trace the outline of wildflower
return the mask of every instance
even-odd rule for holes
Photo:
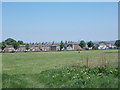
[[[69,74],[70,74],[70,72],[66,73]]]
[[[101,76],[102,74],[103,73],[99,73],[98,76]]]
[[[110,73],[113,73],[111,70]]]
[[[114,70],[117,71],[117,69]]]
[[[75,79],[76,77],[74,75],[72,79]]]
[[[87,72],[84,72],[84,74],[87,74]]]
[[[87,77],[87,79],[90,79],[90,77]]]

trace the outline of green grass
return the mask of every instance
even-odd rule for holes
[[[61,83],[63,83],[62,81],[56,80],[55,81],[50,79],[49,75],[56,73],[56,74],[62,71],[66,70],[67,69],[65,67],[70,68],[77,68],[79,71],[80,67],[86,65],[86,61],[88,56],[88,65],[90,68],[94,68],[94,66],[102,66],[106,65],[109,67],[113,68],[114,71],[117,66],[118,66],[118,51],[116,50],[91,50],[87,51],[81,51],[80,55],[79,53],[78,55],[77,51],[70,51],[52,52],[36,52],[18,53],[4,53],[2,54],[3,74],[3,87],[12,88],[35,88],[54,87],[79,87],[79,80],[71,80],[73,79],[68,80],[67,77],[65,78],[62,78],[62,76],[57,79],[63,80],[65,79],[67,83],[62,85]],[[107,79],[109,80],[116,79],[114,80],[116,84],[117,82],[117,78],[110,74],[109,77],[104,75],[103,76],[104,80],[105,79],[103,82],[109,83],[105,80]],[[96,77],[92,79],[92,82],[95,81],[99,81],[95,83],[100,83],[99,80],[103,80]],[[86,85],[88,86],[80,86],[82,87],[95,87],[94,85],[92,86],[92,83]],[[115,85],[111,86],[113,84],[108,84],[109,87],[109,85],[112,87],[116,87]],[[94,75],[94,74],[90,74],[92,78]],[[51,80],[53,85],[50,85],[50,82]],[[100,84],[101,86],[96,86],[98,87],[102,87],[102,85]],[[78,83],[78,86],[76,86],[77,84],[75,83]],[[72,86],[69,85],[72,84]],[[49,72],[51,73],[46,73]],[[74,71],[73,74],[75,73]],[[48,75],[48,79],[47,77]]]
[[[58,88],[102,88],[100,87],[105,88],[118,88],[118,68],[102,67],[94,67],[90,68],[82,67],[70,68],[70,67],[68,68],[56,69],[44,71],[40,73],[39,78],[39,80],[43,82],[47,87]]]

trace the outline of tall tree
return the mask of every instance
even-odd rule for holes
[[[100,41],[99,44],[102,43],[106,44],[108,43],[104,41]]]
[[[29,44],[26,44],[25,46],[27,51],[29,48]]]
[[[22,41],[18,41],[18,44],[23,45],[25,43]]]
[[[60,45],[60,49],[61,51],[64,47],[64,45],[63,41],[61,41]]]
[[[93,47],[94,45],[95,44],[91,41],[90,41],[87,43],[88,47]]]
[[[53,40],[52,45],[54,45],[54,41]]]
[[[2,43],[0,43],[0,49],[2,49]]]
[[[120,47],[120,40],[116,40],[115,43],[116,46],[119,47]]]
[[[12,44],[16,42],[17,41],[11,38],[9,38],[5,40],[5,43],[8,45],[14,45]]]
[[[2,42],[1,50],[2,49],[3,51],[6,46],[6,43],[4,42]]]
[[[19,43],[17,42],[15,42],[11,45],[13,46],[15,50],[19,48]]]
[[[86,45],[85,41],[81,40],[83,41],[80,41],[79,46],[82,48],[86,46]]]

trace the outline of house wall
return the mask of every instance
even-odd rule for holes
[[[106,45],[102,46],[99,46],[98,49],[106,49]]]
[[[42,51],[50,51],[50,46],[42,46]]]
[[[70,45],[69,47],[68,45],[67,50],[73,50],[73,49]]]
[[[50,50],[52,51],[56,51],[56,46],[50,46]]]
[[[25,51],[26,49],[25,45],[20,45],[20,47],[16,50],[19,51]]]
[[[60,46],[56,46],[56,49],[57,51],[60,50]]]
[[[5,47],[4,52],[10,52],[15,51],[15,49],[11,47],[12,48],[6,48]]]
[[[74,44],[74,50],[76,50],[80,49],[80,46],[76,44],[75,46]]]

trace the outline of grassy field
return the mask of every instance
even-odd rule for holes
[[[92,70],[89,71],[93,71],[95,70],[91,68],[93,68],[97,66],[106,66],[112,68],[112,69],[107,68],[109,72],[109,70],[114,70],[111,72],[115,72],[113,71],[118,69],[115,68],[118,66],[118,51],[116,50],[92,50],[87,51],[80,51],[82,52],[78,54],[77,51],[70,51],[52,52],[36,52],[18,53],[4,53],[2,54],[3,74],[3,88],[33,88],[56,87],[67,87],[71,85],[71,83],[75,82],[71,87],[78,87],[79,83],[78,85],[76,84],[75,83],[81,81],[78,79],[74,79],[76,80],[71,79],[73,74],[76,73],[72,71],[72,74],[70,79],[66,79],[68,77],[63,77],[63,74],[61,74],[61,71],[64,71],[64,69],[66,73],[68,69],[70,70],[75,68],[78,73],[84,76],[83,74],[78,72],[77,70],[82,70],[79,68],[83,67],[82,68],[87,65],[92,69]],[[111,84],[107,86],[116,87],[117,87],[117,78],[116,73],[114,73],[115,75],[108,73],[111,75],[107,75],[110,77],[106,77],[106,76],[106,73],[102,72],[97,68],[98,70],[98,74],[102,73],[103,74],[103,78],[109,79],[109,81],[113,79],[115,81],[114,85]],[[58,77],[59,75],[58,79],[54,79],[53,75],[51,74],[59,74]],[[81,84],[81,87],[95,87],[97,86],[87,85],[88,86],[83,85],[83,86]],[[90,72],[86,71],[91,77],[92,78],[95,74],[96,73],[92,74]],[[97,81],[102,80],[96,77],[97,78],[92,81],[98,80]],[[63,84],[63,80],[65,82],[68,84]],[[108,84],[107,80],[106,83],[107,84]],[[52,76],[53,78],[53,79],[51,78]],[[96,82],[96,83],[100,84],[97,82]],[[102,87],[100,86],[98,86],[98,87]],[[88,60],[88,65],[87,63]],[[51,81],[53,82],[48,82]]]

